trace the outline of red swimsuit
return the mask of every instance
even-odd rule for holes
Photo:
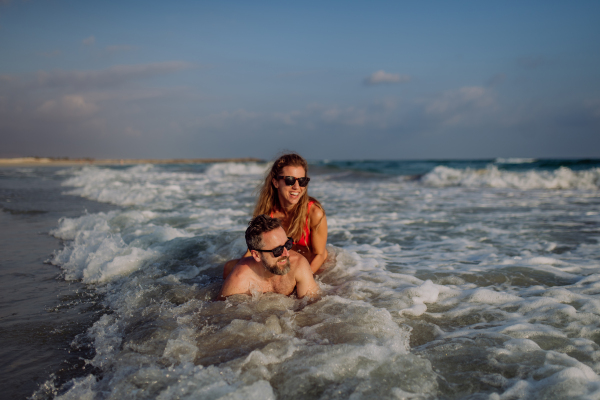
[[[294,243],[303,246],[309,246],[311,232],[310,234],[309,219],[310,211],[311,207],[314,202],[315,201],[309,201],[308,205],[306,222],[305,225],[301,238],[298,242]],[[271,219],[273,216],[273,210],[270,215]]]

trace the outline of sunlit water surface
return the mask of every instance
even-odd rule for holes
[[[35,393],[34,398],[81,399],[355,399],[408,398],[531,399],[600,399],[600,168],[592,163],[544,164],[535,160],[499,160],[484,162],[447,163],[321,162],[311,166],[309,193],[321,201],[327,213],[329,230],[327,271],[317,277],[323,296],[316,302],[273,294],[233,297],[224,302],[213,301],[221,286],[222,263],[245,252],[243,234],[252,210],[255,189],[268,165],[264,164],[221,164],[186,166],[89,167],[59,171],[65,195],[116,205],[114,210],[61,219],[51,234],[65,242],[51,257],[51,263],[62,268],[64,280],[80,282],[95,294],[106,311],[71,343],[73,349],[91,345],[93,356],[86,362],[94,369],[64,383],[51,378]]]

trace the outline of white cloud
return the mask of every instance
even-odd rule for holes
[[[497,111],[497,105],[495,99],[494,93],[491,89],[479,86],[471,86],[448,91],[442,93],[434,98],[422,100],[421,103],[424,108],[424,114],[426,117],[436,121],[443,126],[471,126],[488,121],[494,120],[493,114]]]
[[[428,114],[444,114],[451,113],[468,105],[479,107],[485,107],[490,105],[494,102],[490,91],[483,87],[477,86],[473,86],[471,87],[463,87],[456,90],[446,91],[434,99],[425,101],[425,109]]]
[[[250,132],[303,130],[307,132],[326,132],[340,130],[374,132],[389,130],[412,132],[416,134],[424,132],[441,132],[454,129],[483,127],[487,124],[498,126],[504,124],[501,111],[496,101],[494,89],[478,86],[467,86],[419,99],[410,100],[395,98],[382,99],[378,101],[365,104],[344,105],[338,104],[310,104],[303,108],[294,109],[284,112],[255,112],[245,109],[202,116],[196,119],[193,125],[198,128],[225,132],[246,131]]]
[[[50,72],[42,71],[38,72],[32,85],[40,87],[97,87],[102,88],[113,85],[120,84],[132,80],[145,78],[177,72],[192,67],[190,63],[178,61],[132,65],[120,65],[111,67],[103,70],[89,71],[54,71]]]
[[[123,132],[126,136],[137,137],[142,137],[142,131],[138,129],[129,126],[125,128]]]
[[[315,104],[309,104],[304,109],[292,110],[285,112],[268,112],[262,113],[239,109],[231,112],[227,111],[197,118],[193,126],[203,128],[216,129],[225,131],[234,130],[264,130],[268,127],[292,127],[312,131],[320,129],[326,126],[334,126],[352,128],[384,129],[397,122],[399,107],[396,101],[388,99],[362,106],[346,106]]]
[[[42,117],[57,119],[69,118],[67,119],[88,117],[95,113],[97,109],[96,105],[87,101],[82,95],[66,95],[56,99],[46,100],[37,110],[37,114]]]
[[[382,70],[379,70],[370,75],[369,77],[365,78],[364,82],[366,85],[387,84],[394,84],[407,82],[411,80],[411,77],[407,75],[404,75],[389,73]]]
[[[115,86],[135,80],[150,78],[156,76],[169,74],[194,67],[193,64],[181,61],[171,61],[166,62],[131,65],[119,65],[100,70],[83,71],[79,70],[65,71],[61,70],[49,71],[40,71],[35,74],[27,74],[23,75],[9,74],[0,75],[0,90],[7,92],[22,93],[50,89],[67,90],[71,92],[75,89],[105,89],[111,86]]]
[[[95,44],[95,38],[93,35],[89,37],[82,40],[82,44],[86,45],[87,46],[91,46]]]

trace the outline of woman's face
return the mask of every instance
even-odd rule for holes
[[[278,192],[279,198],[283,207],[297,204],[307,187],[300,187],[298,181],[296,180],[293,186],[287,186],[283,179],[278,179],[276,176],[272,181]],[[281,170],[280,176],[292,176],[296,178],[306,177],[306,174],[304,168],[299,166],[286,166]]]

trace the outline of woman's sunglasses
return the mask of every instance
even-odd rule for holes
[[[280,246],[277,247],[271,250],[261,250],[255,249],[256,251],[263,252],[272,252],[274,257],[278,257],[282,255],[284,247],[285,247],[285,249],[289,251],[292,248],[293,244],[293,239],[289,236],[288,239],[284,245]]]
[[[295,183],[297,179],[298,182],[300,187],[306,187],[311,179],[309,177],[305,177],[297,178],[293,176],[278,176],[278,179],[284,179],[285,184],[288,186],[293,186]]]

